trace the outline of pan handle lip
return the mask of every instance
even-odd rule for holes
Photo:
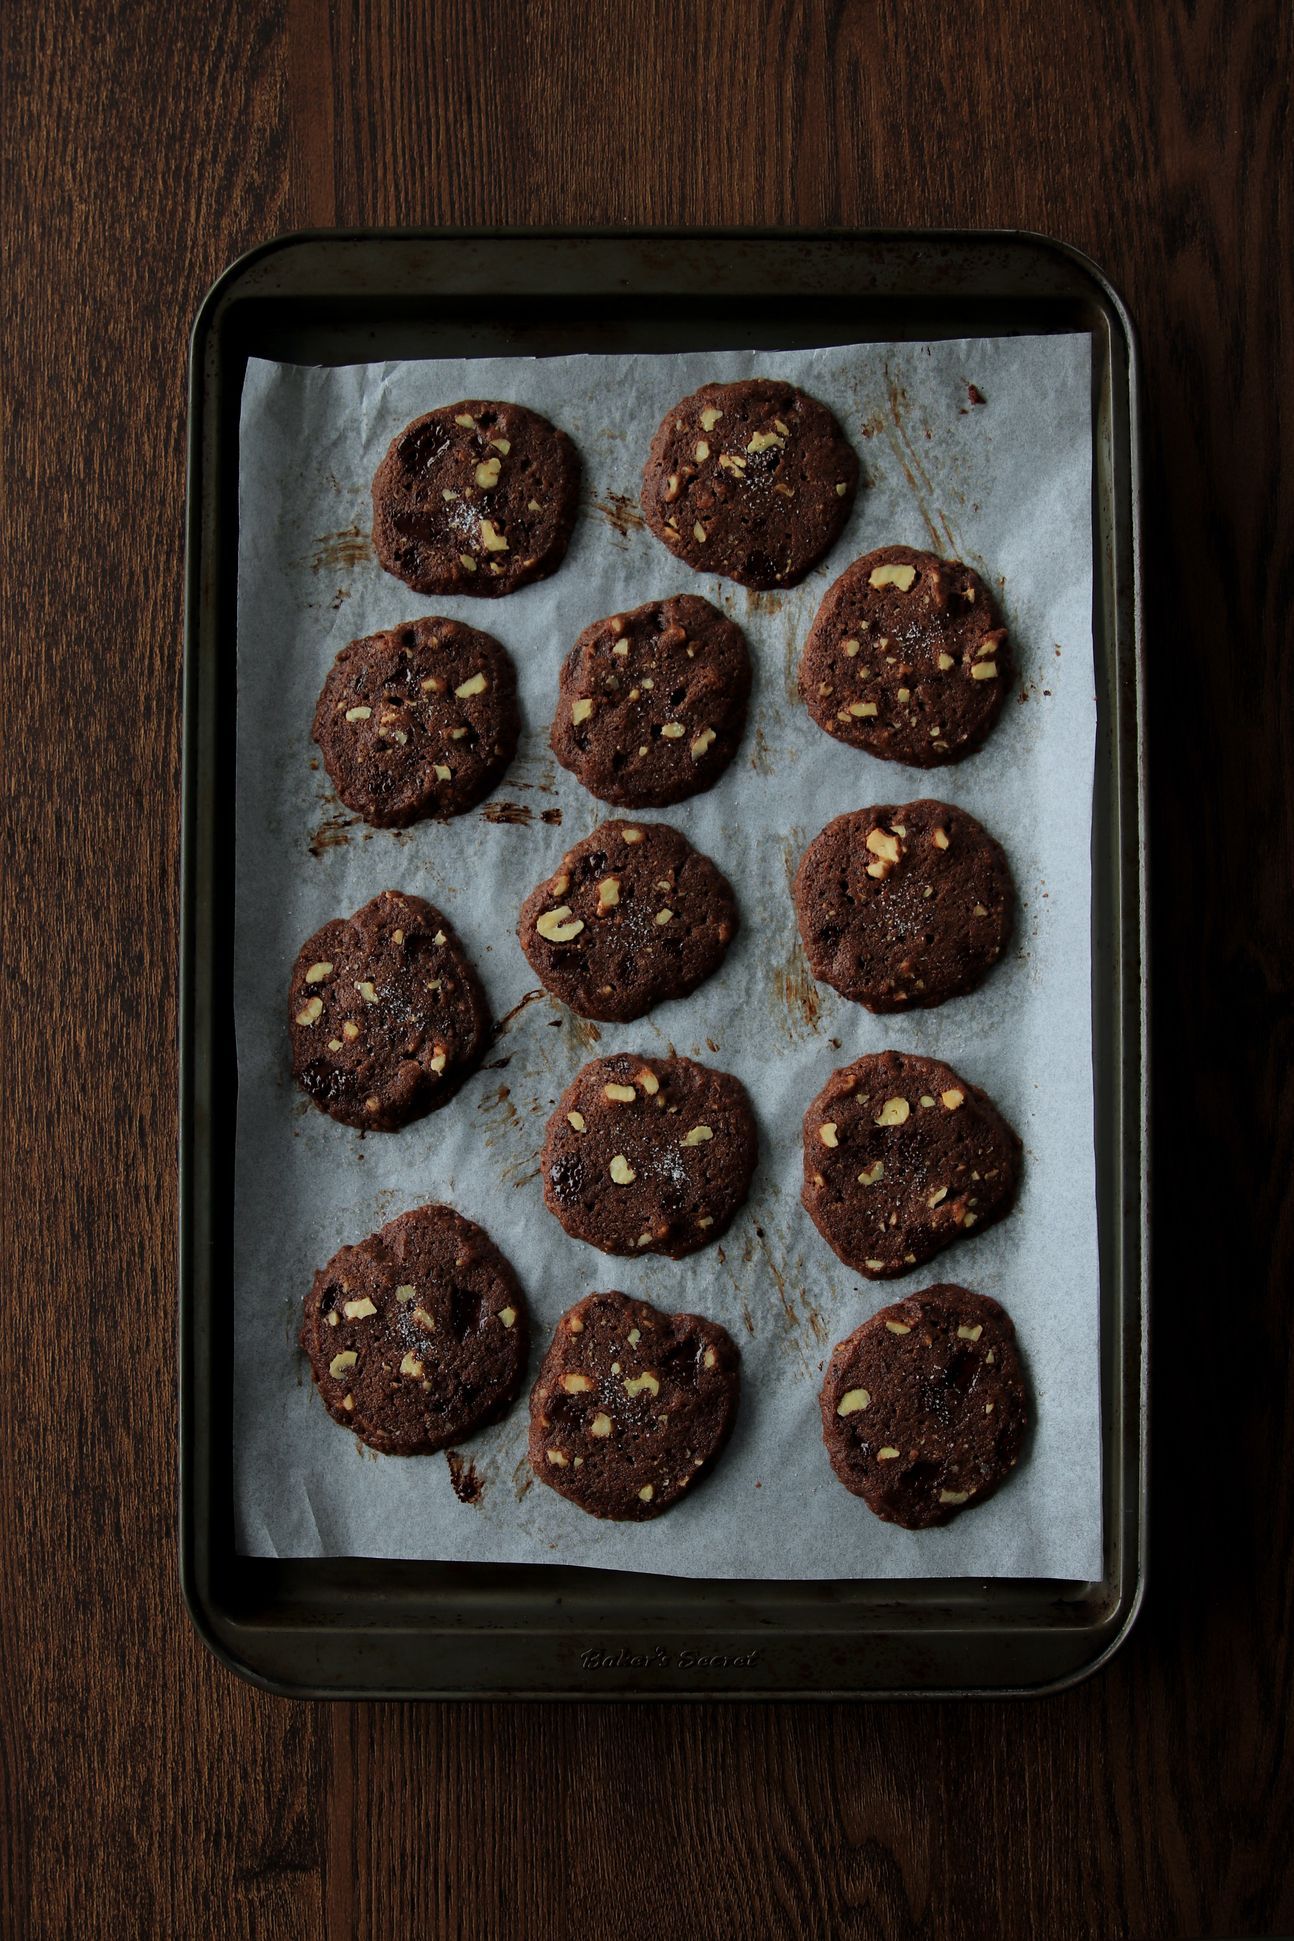
[[[352,1686],[318,1680],[307,1674],[298,1679],[260,1668],[251,1648],[240,1650],[226,1634],[216,1611],[194,1581],[191,1555],[187,1545],[181,1549],[180,1585],[187,1613],[200,1642],[227,1671],[258,1690],[285,1700],[440,1702],[462,1700],[481,1702],[585,1702],[590,1695],[584,1688],[522,1687],[479,1688],[455,1683],[452,1674],[444,1686],[433,1690],[402,1687],[376,1691],[361,1681]],[[1106,1668],[1113,1657],[1124,1646],[1140,1614],[1144,1596],[1144,1572],[1138,1575],[1130,1598],[1114,1632],[1087,1661],[1036,1684],[1012,1686],[852,1689],[692,1690],[617,1691],[614,1702],[631,1704],[688,1703],[760,1705],[788,1702],[819,1704],[845,1701],[919,1704],[931,1700],[1026,1701],[1047,1699],[1073,1689]],[[248,1647],[255,1647],[255,1627],[248,1632]]]
[[[899,226],[825,227],[714,225],[682,225],[618,227],[601,225],[445,225],[357,225],[335,228],[310,226],[281,231],[241,252],[213,280],[199,304],[190,333],[191,359],[205,340],[218,308],[233,290],[270,258],[296,249],[321,244],[368,243],[381,240],[538,242],[568,240],[631,242],[706,240],[740,242],[851,244],[903,244],[1020,245],[1055,256],[1078,271],[1113,310],[1126,337],[1132,364],[1139,369],[1140,354],[1138,329],[1123,290],[1096,259],[1079,246],[1044,231],[1015,227],[961,228],[954,226],[915,228]]]

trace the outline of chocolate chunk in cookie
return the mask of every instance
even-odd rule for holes
[[[569,1234],[611,1254],[659,1253],[678,1259],[721,1237],[747,1196],[757,1157],[757,1131],[748,1095],[738,1079],[683,1057],[657,1058],[621,1053],[586,1063],[563,1095],[548,1124],[541,1158],[545,1203]]]
[[[293,1076],[323,1112],[345,1124],[371,1130],[393,1131],[448,1102],[479,1061],[491,1027],[486,1000],[470,961],[446,917],[421,898],[385,890],[349,918],[329,921],[304,944],[292,972],[289,1009]]]
[[[826,593],[806,642],[799,669],[799,691],[817,724],[838,739],[878,757],[930,768],[960,759],[980,746],[997,718],[1014,674],[1008,637],[987,587],[969,567],[907,546],[889,546],[871,552],[850,565]]]
[[[565,433],[535,412],[514,403],[468,400],[438,408],[414,420],[394,439],[373,480],[373,545],[381,566],[421,594],[496,597],[553,574],[565,555],[578,508],[579,454]]]
[[[659,1003],[687,995],[718,968],[736,931],[738,918],[731,886],[718,868],[671,826],[611,820],[599,826],[565,855],[557,872],[526,898],[517,929],[522,948],[544,987],[585,1018],[629,1022]]]
[[[1015,1197],[1022,1143],[985,1094],[938,1060],[889,1051],[868,1055],[835,1072],[805,1113],[803,1204],[824,1238],[846,1265],[871,1280],[899,1277],[966,1234],[982,1231],[1009,1212]]]
[[[651,603],[594,623],[579,635],[563,666],[550,743],[557,758],[594,795],[617,806],[665,807],[711,787],[732,759],[744,729],[752,673],[743,631],[703,598],[685,595]]]
[[[456,816],[478,804],[496,785],[515,753],[520,728],[514,665],[504,648],[491,636],[448,618],[428,617],[351,641],[338,655],[319,695],[312,732],[340,801],[373,826],[402,827],[425,817]]]
[[[927,799],[900,805],[878,805],[834,818],[806,849],[794,881],[793,898],[805,952],[814,977],[877,1013],[932,1006],[975,988],[1000,956],[1010,937],[1014,906],[1013,883],[1003,849],[971,815],[946,803]]]
[[[830,410],[787,382],[755,378],[727,384],[708,384],[679,402],[664,418],[654,438],[643,474],[642,506],[649,527],[677,556],[698,571],[723,575],[755,589],[795,585],[834,545],[851,511],[859,476],[858,459]]]
[[[837,1478],[881,1519],[914,1530],[944,1524],[963,1510],[985,1500],[1005,1481],[1019,1460],[1028,1423],[1026,1390],[1011,1319],[995,1300],[946,1283],[926,1289],[881,1310],[834,1348],[820,1395],[824,1442]]]
[[[538,1477],[591,1515],[618,1520],[648,1520],[669,1508],[707,1472],[729,1436],[736,1410],[740,1384],[738,1351],[725,1328],[692,1314],[668,1314],[616,1291],[589,1295],[562,1316],[532,1391],[529,1460]]]
[[[317,1274],[306,1300],[300,1343],[311,1364],[314,1381],[330,1414],[371,1446],[388,1454],[410,1455],[438,1451],[499,1416],[516,1395],[526,1366],[528,1340],[526,1303],[511,1267],[483,1230],[445,1205],[428,1205],[401,1215],[359,1244],[341,1248]]]

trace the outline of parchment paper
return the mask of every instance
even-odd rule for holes
[[[552,1561],[699,1577],[1096,1576],[1101,1561],[1098,1324],[1089,981],[1090,824],[1094,741],[1089,340],[1077,335],[763,353],[416,362],[323,369],[250,363],[241,411],[238,635],[236,1009],[239,1085],[235,1258],[235,1478],[239,1547],[253,1555]],[[519,1270],[533,1308],[533,1369],[561,1310],[590,1290],[615,1288],[722,1320],[742,1348],[744,1388],[736,1435],[711,1479],[659,1521],[623,1527],[594,1520],[528,1477],[525,1403],[463,1445],[480,1496],[459,1501],[446,1458],[378,1458],[327,1418],[294,1341],[314,1268],[404,1209],[442,1199],[483,1224]],[[555,765],[546,746],[560,662],[578,631],[596,617],[680,590],[703,592],[745,626],[757,672],[750,723],[740,755],[714,790],[664,813],[733,880],[743,928],[721,972],[690,998],[628,1026],[584,1024],[536,989],[513,932],[522,897],[607,811]],[[882,1304],[943,1278],[999,1297],[1015,1318],[1031,1381],[1036,1427],[1017,1473],[993,1500],[941,1530],[914,1534],[884,1525],[835,1481],[821,1444],[816,1391],[830,1347]],[[1016,944],[979,993],[924,1013],[876,1019],[811,981],[798,942],[788,884],[803,846],[836,812],[932,792],[970,809],[1005,843],[1021,900]],[[801,1113],[834,1067],[887,1045],[946,1059],[995,1099],[1024,1139],[1023,1187],[1013,1215],[899,1282],[870,1286],[840,1266],[799,1206]],[[394,1136],[362,1136],[318,1114],[289,1079],[284,995],[296,949],[312,930],[388,886],[421,894],[446,910],[474,956],[503,1032],[483,1069],[446,1109]],[[826,586],[862,550],[903,541],[964,559],[1000,590],[1019,665],[1018,684],[986,749],[964,763],[923,774],[832,744],[794,698],[795,658]],[[545,1120],[564,1085],[595,1049],[688,1052],[740,1075],[761,1120],[761,1163],[751,1201],[722,1243],[684,1262],[613,1260],[567,1237],[543,1208],[537,1158]],[[682,568],[643,527],[636,509],[640,466],[663,411],[698,384],[758,372],[788,377],[832,405],[861,454],[866,482],[844,537],[798,590],[762,596]],[[336,802],[309,736],[314,700],[334,654],[353,636],[439,610],[496,633],[517,661],[525,729],[517,759],[484,812],[399,833],[368,831]],[[567,560],[554,578],[496,602],[418,598],[377,566],[368,543],[370,478],[391,437],[417,412],[467,396],[515,398],[551,415],[579,444],[586,468],[583,510]]]

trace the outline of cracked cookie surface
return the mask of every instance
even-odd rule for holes
[[[954,1284],[940,1284],[882,1309],[834,1348],[820,1394],[823,1440],[837,1478],[881,1519],[914,1530],[940,1525],[993,1494],[1018,1464],[1028,1424],[1027,1394],[1011,1318],[997,1301]]]
[[[428,1454],[452,1444],[502,1413],[517,1394],[526,1366],[528,1339],[526,1302],[510,1265],[482,1228],[445,1205],[428,1205],[400,1215],[361,1243],[341,1248],[316,1275],[306,1300],[300,1342],[328,1413],[372,1447],[389,1454]]]
[[[736,1077],[684,1057],[661,1058],[620,1053],[592,1060],[577,1073],[548,1122],[541,1159],[545,1202],[567,1233],[608,1253],[629,1256],[650,1252],[680,1258],[720,1238],[747,1197],[757,1157],[758,1142],[754,1116],[745,1088]]]
[[[451,619],[427,617],[351,641],[337,656],[317,701],[312,732],[341,803],[375,827],[402,827],[426,817],[451,817],[473,808],[493,790],[515,754],[520,728],[514,665],[503,646],[490,635]]]
[[[724,1327],[690,1313],[671,1314],[615,1291],[590,1295],[562,1315],[532,1390],[529,1460],[537,1477],[591,1515],[618,1520],[647,1520],[664,1513],[703,1478],[728,1440],[739,1400],[739,1352]]]
[[[584,1017],[604,1021],[629,1021],[643,1015],[658,1003],[688,995],[718,968],[737,929],[737,910],[731,886],[716,865],[667,824],[613,820],[602,824],[565,854],[557,871],[530,894],[521,910],[517,933],[524,953],[546,989]]]
[[[644,468],[641,503],[649,527],[673,554],[698,571],[720,574],[757,590],[796,585],[835,543],[851,511],[859,478],[859,460],[830,409],[785,381],[753,378],[725,384],[708,384],[678,402],[659,424]]]
[[[997,719],[1014,675],[1009,639],[987,586],[969,567],[905,545],[877,548],[851,564],[830,587],[818,610],[801,657],[798,678],[799,692],[815,722],[834,738],[881,758],[925,768],[956,761],[978,749]]]
[[[577,514],[580,476],[579,455],[566,433],[526,406],[508,402],[467,400],[435,409],[413,420],[394,438],[373,479],[373,548],[382,567],[421,594],[496,598],[554,573],[565,555]]]
[[[333,919],[313,934],[299,951],[290,982],[289,1022],[293,1076],[320,1110],[344,1124],[369,1130],[394,1131],[446,1103],[478,1063],[488,1039],[490,1020],[485,996],[467,954],[447,918],[423,899],[388,890],[380,893],[350,917]]]
[[[964,1236],[983,1231],[1010,1212],[1017,1186],[1022,1144],[987,1095],[941,1061],[890,1050],[865,1056],[834,1072],[805,1113],[803,1128],[804,1179],[801,1200],[821,1235],[846,1265],[870,1280],[901,1276]]]
[[[880,804],[837,817],[807,847],[795,877],[793,897],[801,938],[813,977],[876,1013],[934,1006],[975,989],[1001,955],[1011,935],[1015,894],[1005,852],[969,813],[938,800],[924,799],[904,804]]]
[[[577,638],[561,670],[559,697],[550,740],[555,757],[596,797],[620,807],[664,807],[710,788],[728,766],[742,738],[751,683],[750,659],[743,631],[705,599],[683,594],[594,622]]]

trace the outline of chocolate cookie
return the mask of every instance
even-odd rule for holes
[[[742,630],[703,598],[685,594],[596,622],[579,635],[561,670],[559,699],[550,742],[559,761],[595,796],[622,807],[663,807],[710,788],[733,758],[744,728],[752,673]]]
[[[576,1075],[549,1121],[541,1157],[545,1203],[570,1235],[611,1254],[659,1253],[678,1259],[721,1237],[747,1196],[757,1157],[757,1128],[746,1090],[737,1078],[682,1057],[658,1058],[622,1053],[590,1061]]]
[[[849,566],[825,595],[806,642],[799,669],[799,691],[817,724],[838,739],[882,758],[927,768],[958,760],[980,746],[997,718],[1014,674],[1008,638],[988,589],[971,568],[904,545],[872,551]]]
[[[628,1021],[641,1016],[658,1003],[686,996],[717,969],[738,926],[732,887],[715,865],[671,826],[611,820],[598,827],[566,854],[558,871],[526,898],[517,929],[522,948],[544,987],[584,1017],[606,1021]]]
[[[491,636],[448,618],[428,617],[351,641],[338,655],[319,695],[312,731],[338,795],[345,806],[375,826],[401,827],[428,816],[453,817],[475,806],[494,788],[515,753],[520,727],[513,663],[504,648]]]
[[[491,1026],[486,1000],[465,951],[445,916],[420,898],[385,890],[349,918],[328,921],[302,947],[292,973],[289,1005],[293,1076],[320,1109],[346,1125],[392,1132],[446,1103],[478,1063]]]
[[[902,805],[878,805],[834,818],[806,849],[794,881],[793,896],[802,941],[814,977],[876,1013],[936,1005],[978,986],[1009,940],[1014,910],[1013,884],[1005,855],[999,844],[966,811],[926,798]]]
[[[317,1274],[306,1300],[300,1343],[311,1364],[314,1381],[330,1414],[375,1449],[398,1456],[433,1452],[455,1442],[500,1415],[516,1394],[526,1365],[528,1338],[526,1303],[511,1267],[483,1230],[445,1205],[428,1205],[398,1216],[360,1244],[341,1248]]]
[[[668,411],[653,440],[643,476],[642,506],[648,525],[673,553],[698,571],[720,574],[753,588],[766,589],[795,585],[833,546],[851,511],[859,475],[858,459],[830,410],[787,382],[755,378],[727,384],[707,384]]]
[[[985,1094],[938,1060],[889,1051],[865,1056],[834,1072],[805,1115],[803,1204],[823,1237],[846,1265],[871,1280],[899,1277],[972,1230],[982,1231],[1008,1213],[1014,1200],[1022,1143]]]
[[[579,455],[567,435],[537,413],[514,403],[468,400],[431,411],[411,422],[393,441],[373,480],[373,543],[380,565],[421,594],[496,597],[554,573],[565,555],[578,507]]]
[[[1028,1422],[1026,1392],[1011,1319],[995,1300],[946,1283],[919,1292],[881,1310],[834,1348],[820,1395],[824,1442],[837,1478],[881,1519],[914,1530],[946,1523],[963,1508],[986,1500],[1018,1463]]]
[[[738,1351],[724,1328],[692,1314],[668,1314],[617,1291],[588,1296],[562,1316],[532,1391],[529,1460],[538,1477],[591,1515],[618,1520],[647,1520],[664,1512],[704,1475],[725,1444],[735,1416],[740,1384]]]

